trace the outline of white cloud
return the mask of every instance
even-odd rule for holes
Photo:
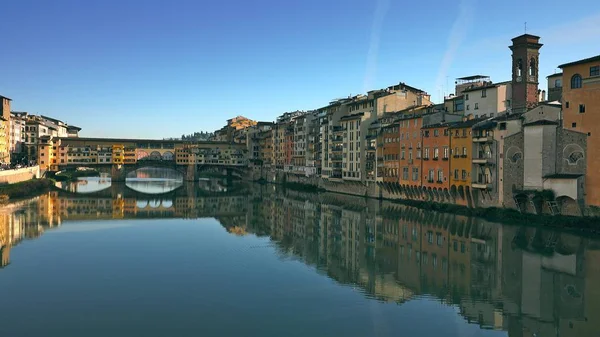
[[[381,33],[386,15],[390,6],[390,0],[378,0],[377,3],[372,27],[371,32],[369,48],[367,58],[367,62],[365,75],[363,93],[371,90],[374,82],[377,70],[377,62]]]
[[[441,62],[436,81],[436,90],[443,88],[445,83],[447,74],[452,64],[461,44],[467,35],[467,32],[473,21],[475,4],[473,0],[461,0],[458,8],[459,10],[458,15],[452,26],[448,39],[447,47]],[[440,100],[444,98],[441,96]]]

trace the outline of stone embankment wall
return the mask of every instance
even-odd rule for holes
[[[25,181],[40,177],[40,173],[39,166],[28,167],[24,168],[0,171],[0,184],[11,184]]]
[[[513,209],[518,208],[512,199],[505,200],[505,205],[498,205],[494,203],[490,194],[484,191],[465,189],[456,190],[421,188],[393,183],[371,182],[359,182],[325,179],[315,176],[310,177],[269,169],[255,167],[250,170],[249,179],[255,181],[263,180],[269,183],[281,184],[286,183],[297,183],[316,187],[331,192],[378,199],[399,200],[411,200],[458,205],[473,208],[484,208],[495,207]],[[533,196],[529,196],[528,201],[521,206],[521,212],[535,214],[554,214],[546,203],[540,201],[537,207],[530,206],[535,202],[529,202]],[[559,204],[560,213],[564,215],[592,215],[587,212],[580,211],[565,213]]]

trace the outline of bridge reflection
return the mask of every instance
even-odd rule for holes
[[[138,198],[157,196],[166,197],[202,195],[241,193],[246,186],[240,183],[232,183],[224,179],[202,179],[196,182],[184,182],[180,180],[170,179],[147,179],[133,178],[129,179],[124,182],[112,182],[110,178],[104,177],[96,177],[82,179],[74,182],[58,182],[56,186],[60,189],[66,192],[83,196],[103,198],[110,197],[133,197]]]
[[[592,336],[600,330],[600,321],[592,319],[600,309],[600,269],[596,263],[600,258],[600,241],[590,236],[517,225],[506,225],[458,215],[432,212],[382,201],[332,194],[307,194],[291,191],[280,191],[276,186],[266,185],[234,193],[202,195],[198,192],[188,195],[138,196],[116,195],[93,197],[60,191],[48,193],[20,205],[0,218],[0,232],[3,266],[10,262],[10,247],[25,239],[38,237],[44,231],[70,221],[105,219],[150,218],[215,218],[229,232],[269,237],[276,252],[283,258],[301,261],[340,284],[348,286],[371,298],[401,305],[422,296],[435,299],[444,305],[453,306],[464,319],[483,328],[507,331],[509,336]]]

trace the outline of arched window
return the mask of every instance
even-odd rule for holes
[[[576,74],[572,76],[571,81],[571,89],[575,89],[583,87],[582,86],[582,79],[580,75],[578,74]]]
[[[535,59],[533,58],[530,59],[529,68],[529,76],[535,76],[536,72],[536,66]]]
[[[522,61],[520,58],[517,62],[516,69],[516,76],[518,77],[522,76]]]

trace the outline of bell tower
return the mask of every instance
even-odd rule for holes
[[[528,34],[525,34],[512,39],[512,45],[508,47],[512,50],[512,103],[511,105],[512,113],[522,113],[536,106],[539,100],[538,90],[539,80],[538,82],[539,70],[539,50],[543,45],[539,43],[540,37]]]

